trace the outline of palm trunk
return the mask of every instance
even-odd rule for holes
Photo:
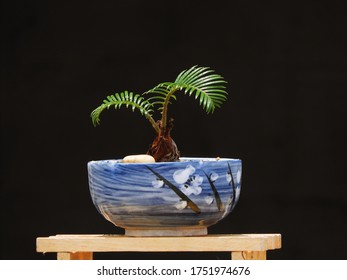
[[[166,162],[179,161],[179,158],[180,154],[177,148],[176,144],[173,140],[170,135],[170,133],[173,127],[173,119],[170,119],[166,126],[162,128],[162,124],[160,120],[157,123],[160,129],[160,131],[156,138],[154,140],[147,152],[147,154],[153,156],[157,163],[158,162]]]

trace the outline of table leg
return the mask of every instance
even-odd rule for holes
[[[93,258],[93,252],[58,252],[57,255],[57,259],[60,260],[92,260]]]
[[[234,251],[236,252],[232,252],[231,257],[232,260],[266,260],[266,251]]]

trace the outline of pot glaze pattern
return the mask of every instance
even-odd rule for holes
[[[150,163],[123,163],[119,160],[110,160],[92,161],[88,163],[89,187],[93,202],[99,212],[109,221],[119,227],[127,229],[160,229],[183,228],[206,228],[216,223],[230,213],[237,203],[240,195],[242,165],[239,159],[185,158],[181,158],[180,162]]]

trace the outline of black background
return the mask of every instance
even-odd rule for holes
[[[207,116],[195,100],[182,94],[170,108],[169,115],[175,117],[174,138],[184,156],[233,157],[243,159],[243,184],[239,204],[227,218],[209,229],[210,233],[282,233],[283,249],[269,252],[270,259],[345,259],[347,229],[346,231],[347,196],[345,171],[346,121],[345,117],[347,64],[346,48],[347,12],[341,1],[171,1],[134,1],[130,0],[108,1],[11,1],[3,1],[1,18],[2,36],[1,150],[1,259],[54,259],[54,254],[41,255],[35,252],[35,237],[67,233],[124,233],[98,214],[91,201],[88,188],[86,164],[90,160],[120,158],[128,154],[144,153],[154,136],[151,126],[140,114],[125,110],[110,110],[102,115],[101,126],[93,128],[89,114],[108,95],[125,89],[141,93],[161,82],[174,80],[179,72],[194,65],[211,66],[228,81],[229,100],[215,114]],[[221,253],[201,254],[129,254],[98,254],[95,258],[228,258]]]

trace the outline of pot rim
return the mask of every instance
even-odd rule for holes
[[[133,165],[131,166],[140,165],[160,165],[158,164],[165,165],[173,165],[180,164],[188,162],[201,162],[199,161],[208,162],[223,162],[227,161],[240,162],[241,164],[242,160],[240,159],[229,158],[209,157],[180,157],[180,161],[172,162],[153,162],[147,163],[149,162],[137,163],[126,163],[122,162],[122,159],[113,159],[95,160],[89,161],[88,164],[109,163],[122,165],[126,166],[127,165]]]

